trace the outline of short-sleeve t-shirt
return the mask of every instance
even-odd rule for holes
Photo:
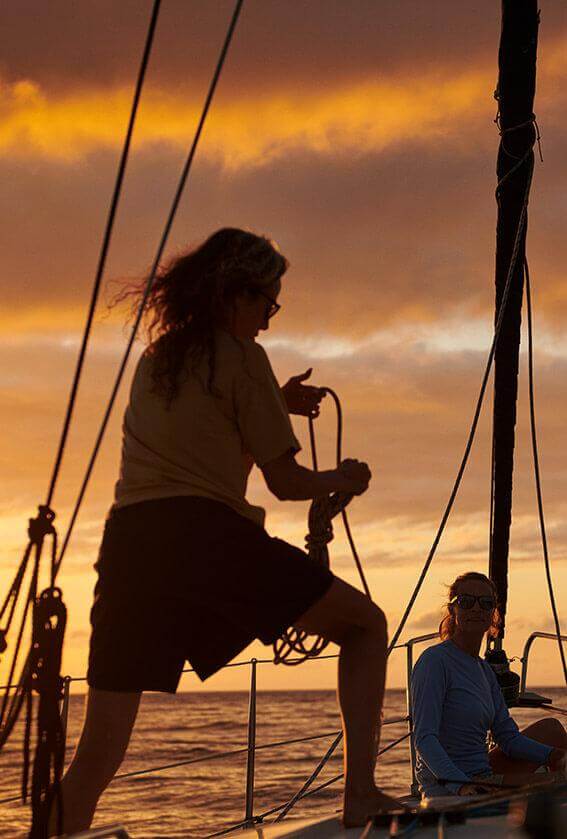
[[[187,366],[180,378],[178,394],[170,404],[153,390],[151,353],[144,353],[137,366],[124,419],[120,476],[115,488],[115,508],[145,500],[187,495],[207,497],[224,503],[261,526],[265,517],[265,509],[250,504],[245,497],[249,473],[254,463],[261,467],[290,450],[299,451],[301,447],[293,431],[285,401],[264,349],[252,339],[238,340],[225,331],[215,332],[215,373],[212,393],[207,386],[208,362],[205,358],[192,370]]]

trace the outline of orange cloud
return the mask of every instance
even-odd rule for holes
[[[359,153],[378,151],[407,140],[429,141],[450,135],[457,120],[468,119],[486,111],[487,91],[491,91],[492,79],[488,73],[472,72],[456,78],[442,76],[394,81],[368,80],[324,92],[306,90],[296,93],[276,92],[259,100],[253,98],[227,101],[220,96],[211,113],[202,153],[221,162],[227,168],[254,166],[272,161],[294,148],[308,149],[318,154]],[[0,88],[0,105],[3,117],[0,133],[0,150],[14,156],[36,154],[66,161],[75,161],[97,148],[117,146],[121,143],[129,112],[131,93],[129,89],[95,90],[49,96],[31,80]],[[164,142],[186,147],[197,121],[201,104],[154,88],[146,92],[135,137],[140,144]]]
[[[20,307],[0,312],[0,336],[9,336],[14,339],[20,335],[26,342],[33,338],[33,333],[40,333],[43,337],[47,334],[54,334],[62,340],[65,338],[64,333],[68,331],[76,332],[85,321],[85,306],[79,307],[47,305],[43,306]]]
[[[375,152],[406,141],[454,140],[459,134],[459,122],[487,116],[495,108],[490,94],[494,86],[494,69],[482,68],[458,75],[441,69],[424,77],[372,78],[324,90],[306,87],[298,91],[275,90],[259,97],[228,98],[220,92],[209,119],[202,154],[220,161],[228,169],[265,164],[298,147],[322,154]],[[120,145],[130,109],[131,89],[93,89],[48,95],[30,79],[0,88],[0,106],[4,116],[0,133],[0,150],[12,155],[35,154],[72,161],[100,147]],[[202,103],[155,87],[146,91],[139,117],[136,139],[141,144],[164,142],[185,147],[197,123]],[[552,87],[567,67],[567,49],[564,41],[549,49],[541,65],[539,77],[540,99],[545,97],[546,84]]]

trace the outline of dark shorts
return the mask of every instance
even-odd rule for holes
[[[96,567],[98,575],[91,617],[92,630],[87,681],[92,688],[117,691],[158,691],[175,692],[186,660],[203,680],[215,673],[257,638],[270,645],[330,588],[334,575],[308,558],[303,551],[277,538],[270,537],[265,530],[221,503],[200,497],[177,497],[141,502],[110,511]]]

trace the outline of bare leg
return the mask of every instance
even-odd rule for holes
[[[325,596],[306,612],[296,624],[297,628],[322,636],[340,645],[338,680],[338,695],[345,737],[345,788],[343,818],[346,826],[364,825],[369,816],[381,810],[399,807],[399,803],[382,793],[375,785],[374,774],[386,669],[387,628],[384,613],[363,594],[337,578]]]
[[[538,742],[557,748],[567,749],[567,732],[559,720],[549,717],[540,720],[523,729],[521,733]],[[524,774],[533,772],[537,769],[538,765],[525,760],[509,758],[497,747],[490,751],[489,757],[492,769],[496,774]]]
[[[100,796],[114,776],[122,761],[128,745],[136,717],[141,694],[104,691],[90,688],[88,696],[85,719],[81,736],[75,754],[62,782],[65,834],[89,829]],[[56,832],[56,821],[52,816],[49,835],[53,836]]]

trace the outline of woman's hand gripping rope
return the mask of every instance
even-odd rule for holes
[[[372,474],[367,464],[356,459],[344,459],[339,466],[339,471],[344,481],[344,487],[341,487],[341,494],[344,493],[350,496],[341,509],[344,509],[353,495],[362,495],[368,488]]]

